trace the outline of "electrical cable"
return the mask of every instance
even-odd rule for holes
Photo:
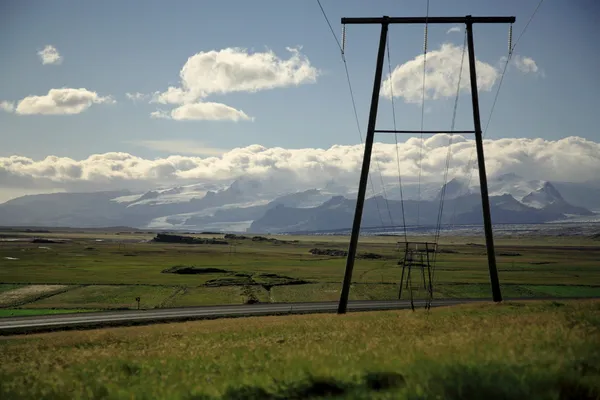
[[[345,54],[345,34],[343,38],[344,45],[343,47],[334,31],[332,26],[320,1],[321,0],[316,0],[334,38],[341,53],[342,60],[343,62],[350,94],[355,120],[361,143],[364,143],[362,132],[357,111],[356,104]],[[380,167],[376,157],[373,157],[382,182],[382,190],[386,201],[386,205],[392,225],[394,225],[391,217],[391,213],[388,203]],[[377,199],[375,199],[375,203],[382,228],[385,228],[385,224],[382,215]],[[368,176],[372,192],[375,198],[376,193],[371,174],[370,172]]]

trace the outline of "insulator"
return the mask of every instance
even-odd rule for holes
[[[342,30],[342,46],[341,51],[343,55],[345,53],[346,35],[346,26],[344,23]]]
[[[513,30],[513,26],[512,22],[509,26],[508,43],[508,51],[510,55],[512,52],[512,42]]]
[[[426,23],[424,33],[424,53],[427,53],[428,41],[428,26]]]

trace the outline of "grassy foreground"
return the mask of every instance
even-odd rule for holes
[[[317,398],[332,394],[337,398],[368,399],[600,399],[600,301],[537,302],[473,305],[425,310],[358,313],[343,315],[313,315],[216,320],[75,332],[59,332],[22,337],[0,338],[0,398],[14,399],[29,398],[85,399],[89,398],[182,399],[274,399]]]

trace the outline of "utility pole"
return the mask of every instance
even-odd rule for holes
[[[470,81],[472,97],[472,107],[474,122],[476,147],[478,164],[481,196],[488,262],[493,299],[494,302],[500,302],[502,299],[496,263],[489,197],[488,190],[486,170],[484,158],[484,151],[480,117],[476,70],[476,62],[474,52],[473,29],[473,24],[468,15],[466,25],[470,73]]]
[[[459,133],[474,133],[476,141],[480,181],[483,213],[490,278],[492,287],[493,301],[502,301],[495,259],[495,254],[485,167],[477,88],[474,50],[472,29],[473,23],[515,23],[516,17],[473,17],[469,15],[464,17],[390,17],[386,16],[373,18],[341,18],[341,24],[381,24],[381,32],[367,132],[355,212],[342,289],[338,309],[338,315],[346,312],[362,217],[369,171],[372,150],[375,133],[436,133],[441,131],[408,131],[376,130],[376,121],[387,35],[389,24],[465,24],[467,28],[472,99],[473,105],[474,131],[463,131]]]
[[[344,278],[338,310],[338,314],[346,312],[352,276],[359,236],[365,198],[375,130],[383,67],[388,28],[388,17],[384,16],[381,25],[381,31],[372,96],[363,161],[360,178],[355,212]]]

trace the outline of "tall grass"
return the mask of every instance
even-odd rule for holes
[[[312,315],[204,321],[74,332],[61,332],[0,339],[0,398],[15,399],[43,398],[88,399],[92,398],[139,399],[243,399],[260,398],[273,399],[318,398],[328,394],[338,398],[375,399],[600,399],[600,301],[583,301],[510,303],[496,305],[469,305],[429,310],[357,313],[344,315]]]

